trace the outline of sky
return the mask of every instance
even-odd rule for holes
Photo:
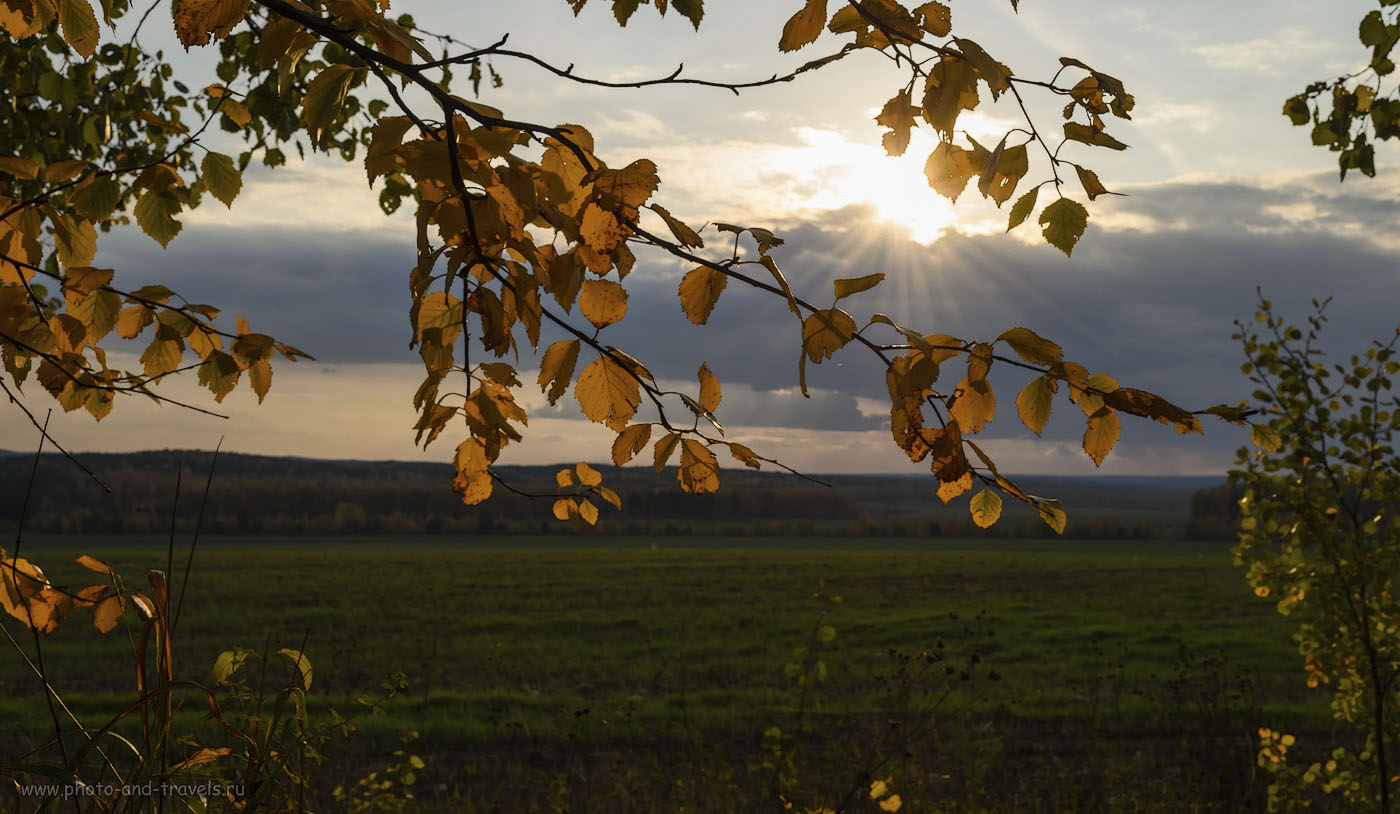
[[[1132,147],[1121,153],[1085,148],[1078,154],[1119,197],[1100,198],[1072,259],[1043,243],[1033,223],[1005,235],[1005,214],[969,191],[953,206],[928,188],[921,166],[933,142],[918,132],[906,158],[885,158],[873,116],[906,79],[878,56],[857,55],[783,85],[735,94],[697,86],[611,91],[564,82],[522,62],[495,61],[505,85],[480,97],[515,119],[585,125],[610,166],[650,157],[661,169],[656,201],[693,225],[722,222],[769,227],[788,242],[774,253],[796,291],[820,301],[836,278],[886,272],[884,284],[847,304],[860,323],[877,311],[927,332],[988,340],[1017,325],[1059,342],[1068,358],[1194,409],[1249,397],[1233,321],[1252,317],[1258,288],[1284,313],[1301,322],[1312,298],[1333,297],[1325,346],[1348,354],[1392,333],[1397,321],[1390,282],[1399,260],[1400,169],[1382,147],[1379,178],[1338,181],[1334,158],[1280,116],[1282,101],[1313,80],[1349,72],[1364,55],[1355,27],[1370,5],[1360,2],[1094,3],[1077,0],[1023,0],[1017,15],[1006,2],[952,3],[955,32],[978,42],[1022,76],[1047,79],[1069,55],[1120,78],[1137,99],[1133,122],[1112,121],[1109,130]],[[275,171],[251,169],[231,211],[212,201],[184,218],[185,230],[166,250],[132,229],[103,237],[95,265],[116,268],[123,285],[163,282],[192,301],[213,303],[315,356],[317,361],[278,365],[266,403],[242,387],[218,406],[191,382],[171,383],[169,392],[228,415],[225,420],[130,399],[99,424],[85,413],[54,413],[50,430],[68,448],[83,451],[190,448],[334,458],[450,461],[452,430],[427,451],[413,446],[411,397],[422,368],[409,346],[407,271],[415,261],[411,217],[381,215],[361,167],[332,156],[314,156]],[[704,328],[685,322],[675,294],[684,265],[643,251],[630,278],[630,315],[607,333],[667,383],[688,384],[703,361],[723,381],[726,437],[808,472],[919,472],[890,441],[882,371],[852,351],[810,371],[811,399],[797,392],[798,329],[781,302],[730,288]],[[467,5],[395,3],[426,27],[484,46],[508,33],[510,45],[600,79],[627,80],[667,75],[683,62],[685,76],[740,82],[783,72],[840,47],[831,34],[796,55],[777,52],[778,35],[800,2],[710,2],[698,33],[679,17],[641,8],[625,30],[612,21],[609,3],[593,0],[576,19],[563,0]],[[1203,436],[1180,436],[1159,424],[1127,420],[1120,444],[1098,470],[1079,448],[1083,417],[1061,394],[1044,438],[1034,437],[1015,417],[1013,398],[1024,379],[993,370],[1001,407],[984,443],[1003,471],[1042,474],[1222,474],[1247,434],[1211,420]],[[505,451],[506,464],[607,460],[612,433],[581,418],[571,396],[552,409],[532,385],[537,361],[521,358],[522,401],[531,415],[525,442]],[[1005,98],[959,120],[975,138],[994,138],[1018,120]],[[22,413],[0,410],[0,448],[30,449],[38,441]],[[213,81],[207,55],[176,56],[179,77],[192,87]],[[1058,105],[1033,106],[1038,123],[1057,127]],[[50,406],[33,384],[25,391],[31,410]]]

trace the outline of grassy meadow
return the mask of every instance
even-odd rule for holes
[[[874,803],[847,790],[888,775],[910,811],[1251,810],[1265,782],[1253,775],[1253,732],[1260,724],[1307,734],[1323,745],[1330,720],[1323,698],[1305,691],[1287,620],[1248,592],[1223,543],[783,538],[509,537],[458,539],[403,537],[297,539],[205,537],[200,544],[176,636],[176,657],[186,677],[203,681],[218,652],[237,645],[260,651],[302,647],[314,666],[313,704],[348,714],[394,670],[408,674],[408,689],[377,716],[362,716],[352,737],[327,744],[326,786],[348,782],[381,764],[407,731],[419,733],[410,748],[429,762],[418,778],[418,802],[458,811],[663,811],[760,810],[783,799],[872,811]],[[123,627],[101,638],[82,612],[44,642],[44,656],[53,682],[83,722],[99,725],[133,697],[132,644]],[[164,568],[167,541],[156,538],[30,536],[23,550],[57,582],[81,587],[93,580],[71,560],[84,552],[109,563],[133,585],[144,584],[145,568]],[[0,713],[8,757],[47,740],[52,730],[35,681],[17,657],[0,659]],[[193,704],[181,720],[191,731],[210,732]]]

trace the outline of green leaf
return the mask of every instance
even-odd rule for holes
[[[688,19],[697,31],[703,16],[703,0],[673,0],[672,5],[674,9]]]
[[[1269,452],[1278,452],[1282,445],[1282,439],[1280,434],[1267,425],[1255,424],[1251,426],[1251,440],[1253,444]]]
[[[817,640],[824,643],[833,641],[837,636],[837,632],[834,626],[828,625],[823,625],[818,628],[816,636]]]
[[[1002,498],[989,488],[985,488],[971,499],[969,506],[973,521],[979,528],[988,528],[996,523],[1000,516],[1002,509]]]
[[[1034,210],[1040,187],[1035,186],[1020,196],[1010,211],[1008,222],[1007,233],[1025,221]]]
[[[856,278],[839,279],[834,281],[835,297],[837,301],[847,297],[873,288],[885,279],[885,273],[876,273]]]
[[[1386,25],[1379,10],[1371,10],[1362,20],[1359,26],[1359,37],[1362,44],[1368,47],[1373,47],[1385,42],[1387,35]]]
[[[223,686],[250,654],[250,651],[239,648],[222,652],[216,659],[207,682],[212,686]]]
[[[233,201],[240,192],[242,184],[241,172],[237,169],[229,156],[219,153],[211,152],[206,154],[201,164],[202,176],[205,186],[213,196],[230,208]]]
[[[300,674],[303,689],[309,691],[313,678],[313,669],[309,660],[301,651],[288,648],[278,649],[278,654],[287,658],[296,666]]]
[[[78,190],[73,195],[71,202],[76,212],[83,217],[95,221],[105,220],[115,209],[120,200],[121,191],[118,183],[110,177],[103,177],[95,180]]]
[[[1082,205],[1070,199],[1061,198],[1045,208],[1038,219],[1043,228],[1044,237],[1049,243],[1070,256],[1074,247],[1087,228],[1088,212]]]
[[[138,200],[133,213],[142,230],[165,248],[182,229],[182,224],[173,217],[181,211],[181,204],[172,198],[149,190]]]

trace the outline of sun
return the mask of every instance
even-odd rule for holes
[[[909,149],[900,157],[888,157],[877,141],[859,142],[833,130],[802,128],[796,131],[803,145],[777,149],[772,157],[772,169],[786,177],[782,196],[790,208],[798,210],[831,210],[853,205],[872,207],[880,221],[905,228],[913,240],[923,244],[933,243],[958,221],[958,213],[953,204],[928,187],[922,165],[936,142],[926,133],[914,131]]]

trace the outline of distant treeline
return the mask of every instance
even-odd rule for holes
[[[332,461],[222,453],[218,459],[201,526],[205,532],[236,534],[477,534],[574,532],[573,527],[550,516],[550,498],[528,498],[500,487],[484,506],[465,507],[450,489],[451,470],[447,465],[399,462]],[[720,493],[695,497],[679,491],[673,470],[656,475],[650,468],[605,468],[605,482],[624,499],[621,513],[606,506],[594,533],[626,534],[829,535],[940,537],[1054,535],[1031,513],[1010,507],[1001,522],[988,532],[971,523],[964,500],[945,508],[937,499],[927,477],[843,476],[827,488],[786,474],[727,470]],[[81,458],[111,488],[111,493],[59,455],[42,455],[24,523],[29,531],[57,533],[155,533],[169,530],[173,514],[177,528],[188,532],[198,520],[212,456],[202,452],[157,451],[125,454],[87,454]],[[1064,499],[1071,512],[1071,535],[1083,539],[1152,539],[1174,537],[1214,538],[1232,522],[1225,513],[1234,504],[1184,479],[1129,479],[1027,478],[1022,484]],[[33,462],[32,456],[0,454],[0,529],[13,532],[18,522]],[[500,476],[521,492],[554,495],[554,467],[505,467],[499,467]],[[176,473],[184,463],[177,507]]]

